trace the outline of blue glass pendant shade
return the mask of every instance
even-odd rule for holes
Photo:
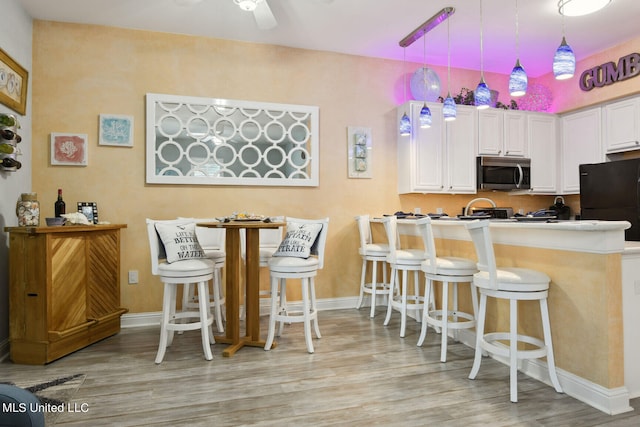
[[[571,47],[567,44],[564,35],[561,44],[555,52],[553,63],[553,71],[556,79],[559,80],[569,79],[575,74],[575,56]]]
[[[427,128],[431,127],[432,119],[432,115],[430,110],[425,103],[422,108],[420,112],[419,119],[420,127],[423,128]]]
[[[479,109],[484,109],[489,107],[491,102],[491,95],[490,90],[488,86],[482,78],[476,89],[474,93],[475,106]]]
[[[400,121],[399,129],[400,131],[400,135],[403,136],[407,136],[411,134],[411,122],[409,118],[406,113],[404,113]]]
[[[527,90],[528,82],[528,78],[526,73],[524,69],[521,65],[519,59],[518,59],[511,73],[509,81],[509,89],[510,95],[516,97],[525,95]]]
[[[454,100],[449,93],[443,104],[443,115],[445,121],[452,121],[456,119],[457,113],[457,108]]]

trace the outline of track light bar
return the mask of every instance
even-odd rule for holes
[[[410,45],[414,42],[422,37],[428,32],[437,26],[448,18],[455,13],[455,8],[451,7],[446,7],[426,21],[399,42],[399,45],[404,48]]]

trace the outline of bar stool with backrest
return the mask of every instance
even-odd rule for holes
[[[389,297],[389,284],[387,280],[387,265],[386,260],[389,253],[389,246],[385,243],[374,243],[372,239],[372,235],[369,215],[361,215],[355,217],[358,226],[360,247],[359,248],[359,253],[362,259],[362,265],[359,297],[356,308],[360,309],[364,301],[364,295],[368,293],[371,297],[370,312],[370,317],[374,318],[377,299],[378,295]],[[377,282],[378,262],[382,266],[383,282]],[[367,266],[371,264],[371,282],[367,283],[366,280]]]
[[[478,270],[475,261],[464,258],[448,256],[437,256],[431,219],[427,217],[420,220],[418,226],[424,243],[426,259],[421,263],[421,269],[425,275],[426,281],[424,299],[424,304],[421,333],[417,345],[422,346],[426,337],[429,325],[441,330],[441,362],[446,362],[448,334],[449,329],[456,330],[474,328],[478,307],[477,292],[473,282],[474,275]],[[458,286],[461,282],[469,284],[473,313],[458,311]],[[434,282],[441,282],[441,309],[430,309],[429,304],[434,294]],[[453,295],[453,301],[449,310],[449,284],[451,284]]]
[[[189,258],[176,256],[174,247],[170,246],[175,237],[191,242],[197,242],[195,235],[195,223],[190,220],[177,220],[161,221],[146,219],[150,249],[152,274],[158,276],[164,285],[160,340],[155,362],[157,364],[162,363],[167,347],[172,344],[174,332],[200,329],[202,345],[207,360],[213,360],[210,345],[215,343],[211,329],[213,319],[207,302],[209,298],[208,281],[213,278],[214,270],[214,262],[208,259],[197,243],[189,247]],[[187,283],[197,283],[197,293],[205,297],[199,299],[198,311],[186,311],[176,312],[176,304],[177,286]],[[180,322],[190,319],[197,319],[186,323]]]
[[[223,325],[225,299],[224,295],[221,272],[225,265],[226,258],[225,247],[225,232],[224,228],[196,227],[196,235],[201,246],[207,257],[214,262],[214,273],[209,292],[209,304],[213,311],[214,319],[216,323],[218,332],[224,333],[224,323]],[[182,309],[197,309],[199,305],[198,297],[192,284],[185,284],[183,291]],[[217,222],[218,220],[214,218],[177,218],[180,220],[189,220],[196,223],[211,222]]]
[[[400,337],[405,337],[407,312],[409,310],[415,310],[416,314],[416,321],[421,322],[420,310],[422,306],[423,297],[420,294],[419,286],[420,282],[419,278],[419,274],[421,270],[421,264],[425,259],[425,253],[424,248],[400,248],[397,218],[394,216],[389,216],[382,219],[387,237],[389,248],[389,254],[387,257],[387,263],[391,266],[391,271],[387,312],[384,324],[386,327],[389,323],[394,309],[400,311],[401,318]],[[408,293],[408,271],[414,272],[414,292],[410,296]],[[409,226],[414,227],[422,223],[424,219],[414,220],[416,222]],[[402,281],[399,280],[399,271],[402,271]],[[396,287],[400,288],[400,292],[396,292]]]
[[[510,400],[517,403],[517,382],[518,360],[541,358],[546,356],[550,381],[557,392],[562,393],[555,367],[549,316],[547,301],[550,279],[545,273],[531,269],[511,267],[497,267],[492,238],[490,233],[488,220],[475,220],[466,224],[477,252],[479,273],[474,274],[474,283],[480,293],[480,305],[477,319],[475,357],[469,379],[475,379],[480,367],[483,351],[507,359],[510,369]],[[544,340],[518,333],[518,301],[535,301],[539,301]],[[510,320],[509,332],[484,332],[488,297],[509,300]],[[527,348],[535,347],[532,349],[521,349],[517,346],[519,342],[527,344]],[[507,341],[509,345],[504,345],[499,341]]]
[[[271,298],[271,306],[267,340],[265,344],[265,350],[271,349],[276,331],[276,323],[279,322],[278,336],[282,335],[283,323],[304,323],[304,331],[307,350],[310,354],[314,352],[311,333],[312,322],[317,339],[321,337],[318,325],[315,291],[315,278],[324,265],[324,254],[327,237],[329,218],[313,220],[287,217],[287,233],[281,244],[268,263],[270,271],[271,283],[271,295],[285,295],[287,279],[300,279],[302,294],[302,310],[290,310],[281,304],[282,298]]]

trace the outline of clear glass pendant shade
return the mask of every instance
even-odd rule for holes
[[[407,136],[411,134],[411,122],[409,118],[406,113],[404,113],[400,121],[400,126],[399,124],[400,131],[400,135],[403,136]]]
[[[430,110],[426,104],[425,102],[420,112],[419,119],[420,127],[423,128],[427,128],[431,127],[432,121],[432,115]]]
[[[445,121],[452,121],[456,119],[457,113],[457,107],[454,100],[449,93],[443,104],[443,115]]]
[[[511,73],[509,81],[509,89],[510,95],[516,97],[525,95],[527,90],[528,84],[528,78],[526,73],[524,69],[521,65],[519,59],[518,59]]]
[[[574,76],[576,63],[575,62],[575,56],[572,49],[567,43],[564,35],[561,44],[555,52],[553,63],[553,71],[556,79],[560,80],[568,79]]]
[[[490,90],[483,78],[478,85],[474,93],[475,106],[479,109],[484,109],[489,107],[491,103],[491,94]]]

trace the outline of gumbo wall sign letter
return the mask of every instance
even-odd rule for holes
[[[584,71],[580,76],[579,85],[583,91],[589,91],[595,87],[599,88],[608,85],[634,77],[640,74],[640,53],[632,53],[623,57],[619,58],[618,63],[610,62],[600,65]]]

